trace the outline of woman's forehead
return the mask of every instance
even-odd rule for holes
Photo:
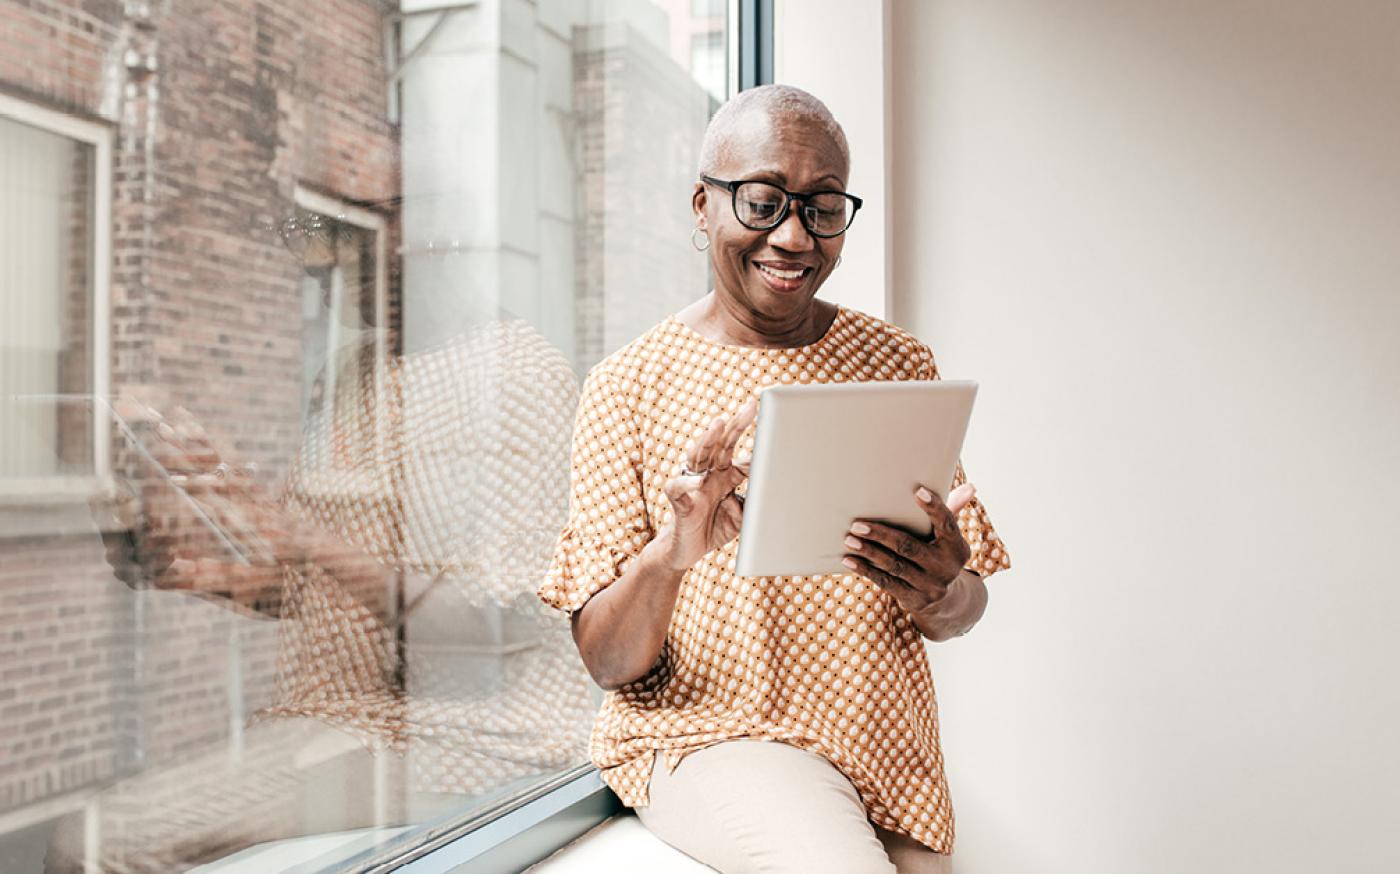
[[[768,177],[791,184],[811,184],[821,182],[844,185],[847,169],[846,162],[840,147],[819,123],[800,117],[764,117],[756,114],[743,124],[737,125],[719,151],[722,172],[731,174],[733,178]]]

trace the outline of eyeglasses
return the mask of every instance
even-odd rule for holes
[[[780,225],[787,217],[791,204],[795,201],[799,203],[798,217],[804,228],[814,236],[826,238],[839,236],[849,227],[862,203],[861,198],[840,191],[825,190],[801,194],[790,192],[772,183],[757,181],[726,181],[702,174],[702,182],[723,188],[731,192],[733,210],[740,223],[752,230],[770,230]]]

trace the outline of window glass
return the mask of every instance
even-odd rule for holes
[[[726,74],[726,54],[723,31],[712,30],[691,35],[691,68],[697,81],[719,100],[723,98]]]
[[[0,114],[0,492],[19,490],[22,482],[93,473],[91,417],[82,409],[54,404],[54,395],[90,392],[93,365],[89,344],[91,303],[92,145]]]
[[[692,14],[697,17],[715,17],[724,15],[727,7],[727,0],[692,0],[691,4],[692,8]]]
[[[599,694],[582,667],[565,621],[534,596],[567,513],[570,436],[582,375],[599,360],[707,290],[707,261],[691,247],[691,198],[702,131],[726,90],[724,6],[672,0],[595,4],[509,0],[440,3],[322,0],[276,5],[247,0],[191,0],[175,4],[0,0],[9,64],[0,64],[0,694],[0,872],[71,870],[162,872],[237,861],[243,870],[341,870],[401,852],[582,765]]]

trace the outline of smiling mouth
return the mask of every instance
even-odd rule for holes
[[[755,262],[755,266],[764,273],[786,282],[790,282],[804,278],[812,269],[808,267],[794,269],[782,269]]]

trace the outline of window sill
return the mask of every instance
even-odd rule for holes
[[[77,502],[110,493],[111,483],[97,476],[44,476],[40,477],[0,477],[0,508],[18,505],[32,507]]]
[[[531,874],[614,874],[619,871],[644,871],[650,874],[713,874],[713,870],[674,849],[647,831],[633,812],[625,810],[612,815],[526,870]],[[412,829],[395,827],[310,836],[254,846],[227,858],[192,869],[191,874],[257,874],[268,871],[306,871],[318,869],[317,860],[333,856],[344,847],[357,843],[383,841]],[[497,872],[516,871],[520,856],[493,859],[496,851],[489,851],[457,868],[459,861],[448,860],[446,849],[418,860],[397,871],[486,871]],[[513,839],[518,841],[532,834],[534,827]]]
[[[663,842],[644,827],[634,813],[626,811],[610,818],[528,870],[529,874],[611,874],[618,871],[644,871],[655,874],[713,874],[713,869],[695,860]]]
[[[190,869],[188,874],[264,874],[275,871],[290,872],[314,866],[316,860],[336,853],[343,847],[368,840],[372,842],[388,840],[409,830],[409,826],[358,830],[339,833],[321,834],[255,845],[225,858]]]
[[[464,822],[413,852],[356,868],[372,874],[437,874],[450,871],[454,874],[493,874],[524,871],[623,809],[618,800],[603,782],[592,765],[580,767],[483,816],[481,820]]]
[[[112,483],[93,477],[80,478],[33,480],[0,479],[0,539],[102,534],[125,530],[129,527],[118,515]]]

